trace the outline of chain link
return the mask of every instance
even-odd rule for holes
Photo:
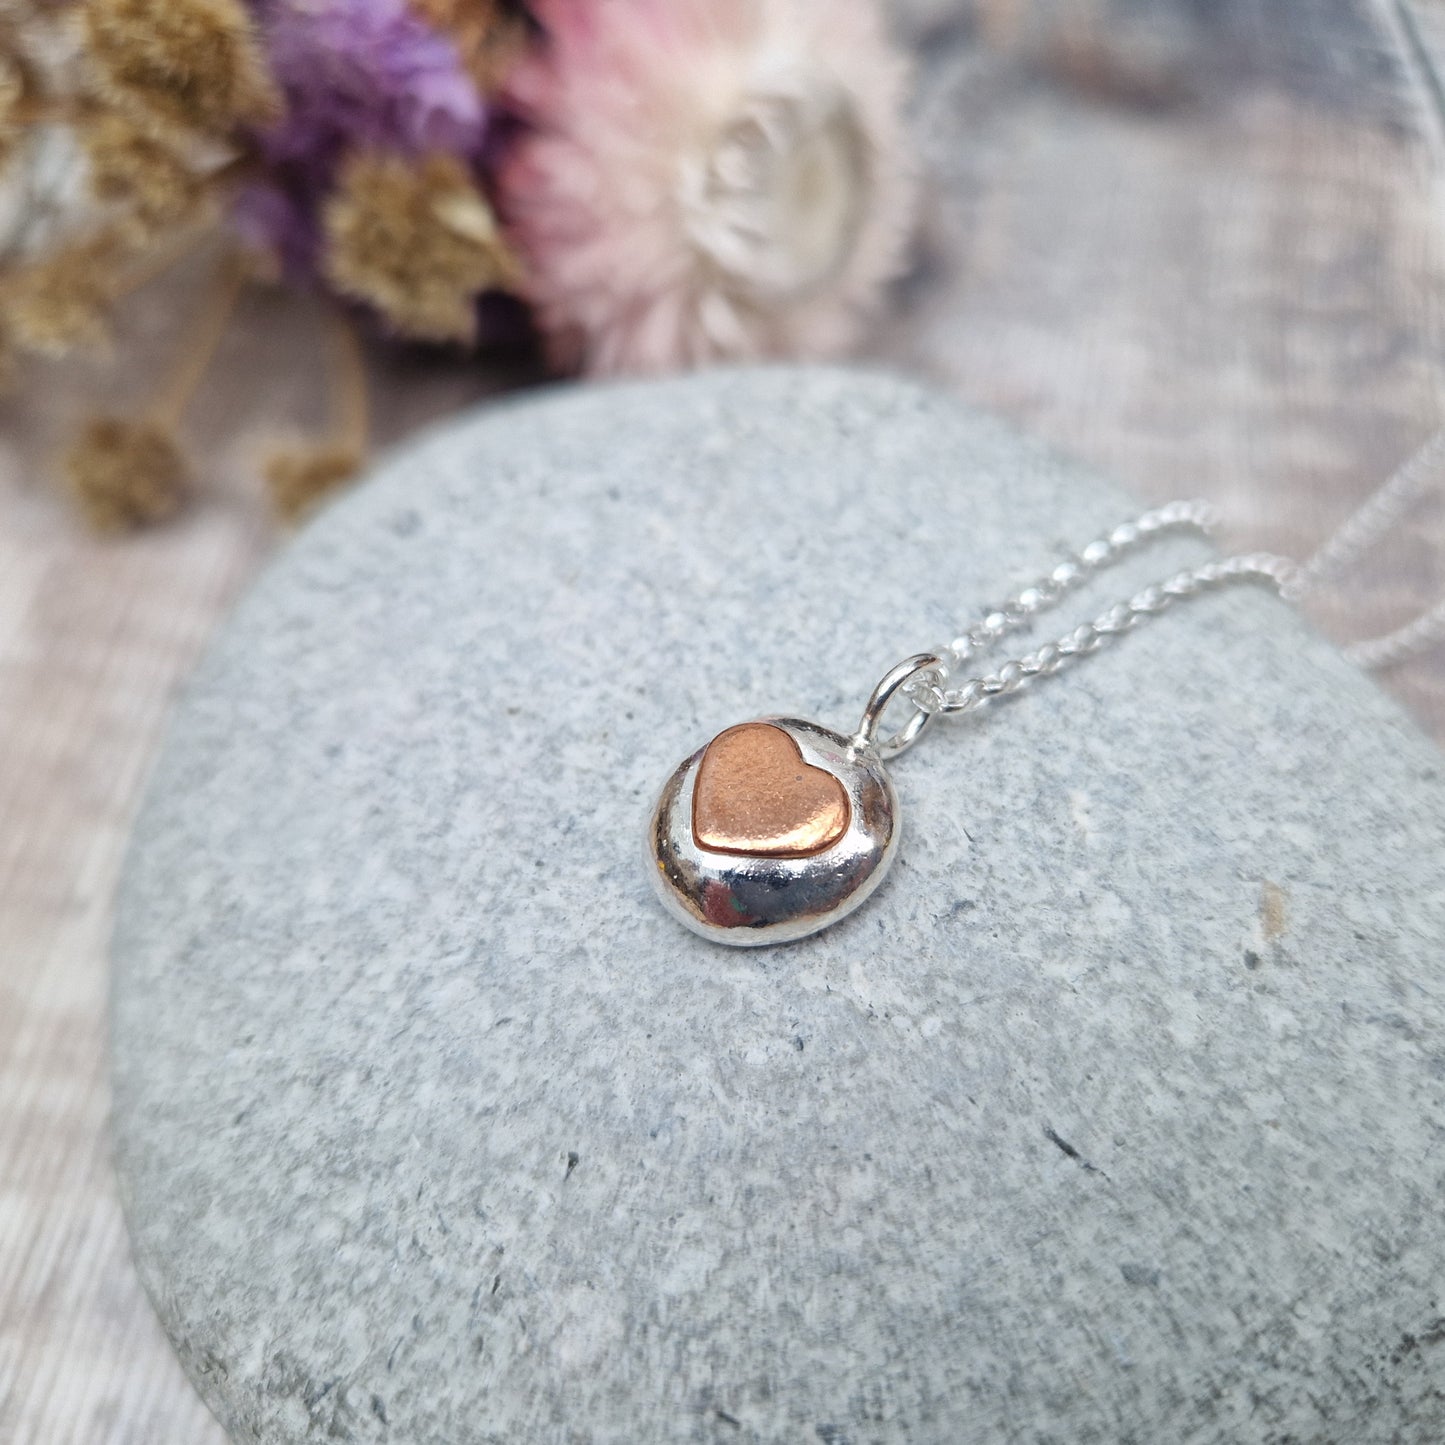
[[[1262,584],[1278,594],[1287,591],[1299,568],[1292,560],[1269,553],[1243,554],[1205,563],[1147,587],[1057,639],[990,672],[972,676],[953,686],[948,681],[955,671],[995,646],[1002,637],[1026,627],[1036,615],[1053,607],[1088,580],[1149,543],[1180,531],[1210,532],[1215,523],[1215,511],[1203,501],[1175,501],[1126,522],[1057,565],[1046,577],[1012,595],[932,659],[919,658],[916,672],[900,689],[923,715],[958,714],[973,711],[1038,679],[1050,676],[1183,600],[1237,584]]]
[[[1118,526],[1077,553],[1064,559],[1047,575],[988,612],[976,625],[949,644],[947,649],[955,666],[961,666],[974,656],[990,650],[1003,637],[1028,625],[1035,615],[1051,607],[1092,578],[1150,541],[1181,531],[1210,532],[1218,522],[1215,511],[1206,501],[1175,501]]]

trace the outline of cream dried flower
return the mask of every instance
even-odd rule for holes
[[[0,167],[4,166],[13,154],[23,132],[26,108],[34,101],[35,82],[32,70],[19,51],[11,47],[10,38],[0,32]]]
[[[907,67],[886,42],[876,5],[857,0],[612,0],[607,5],[541,0],[535,7],[547,43],[515,72],[508,94],[533,127],[503,166],[498,201],[529,276],[527,291],[556,356],[595,372],[651,371],[712,361],[832,356],[850,347],[904,260],[912,216],[913,168],[901,118]]]
[[[294,525],[303,521],[326,500],[339,491],[357,475],[365,459],[357,447],[344,443],[320,443],[287,447],[272,454],[265,463],[264,472],[266,484],[276,510],[285,521]]]
[[[136,421],[103,415],[88,422],[65,456],[63,468],[67,485],[90,525],[101,533],[119,533],[167,519],[179,510],[188,489],[188,464],[171,427],[163,421],[147,419]]]
[[[164,130],[224,134],[240,123],[274,116],[280,102],[263,63],[249,14],[240,0],[86,0],[81,10],[87,57],[103,97]]]
[[[61,356],[82,345],[100,346],[110,339],[106,313],[125,279],[122,274],[126,251],[115,232],[109,230],[71,242],[40,259],[26,263],[0,279],[0,315],[18,349],[49,356]]]
[[[516,278],[515,262],[500,235],[492,209],[461,159],[441,153],[418,160],[391,153],[357,152],[346,159],[323,213],[325,248],[322,265],[329,280],[341,293],[373,305],[400,334],[420,340],[470,342],[476,334],[476,296],[488,289],[511,284]]]
[[[206,179],[192,167],[186,155],[170,140],[155,136],[122,113],[108,112],[91,115],[76,131],[88,164],[89,189],[98,201],[124,208],[127,225],[142,238],[169,226],[195,211],[206,194]]]

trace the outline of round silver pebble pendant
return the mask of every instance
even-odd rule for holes
[[[897,798],[878,751],[862,736],[846,737],[812,722],[789,718],[771,718],[730,727],[678,766],[661,792],[648,829],[647,853],[654,885],[665,908],[693,931],[725,945],[754,946],[798,940],[840,919],[863,903],[882,881],[898,845]]]

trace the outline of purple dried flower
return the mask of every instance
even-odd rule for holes
[[[338,163],[347,151],[360,148],[417,154],[446,152],[476,161],[486,138],[487,107],[451,39],[433,28],[401,0],[256,0],[253,6],[271,71],[285,96],[286,114],[279,123],[258,133],[256,142],[267,175],[241,192],[236,205],[236,225],[248,239],[270,245],[293,277],[314,271],[318,239],[317,210],[332,185]]]
[[[267,152],[277,159],[308,158],[348,143],[416,151],[443,150],[465,154],[480,145],[485,127],[484,102],[463,67],[454,42],[432,29],[401,0],[295,0],[266,7],[261,30],[271,67],[287,98],[288,115],[284,123],[266,135]]]

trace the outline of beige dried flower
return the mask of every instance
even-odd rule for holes
[[[362,453],[350,444],[324,444],[288,447],[274,453],[265,463],[264,476],[274,505],[279,515],[289,523],[296,524],[304,520],[326,499],[344,487],[360,470],[363,460]]]
[[[48,356],[60,356],[79,346],[104,344],[110,337],[105,313],[124,282],[122,271],[125,249],[114,231],[106,231],[69,243],[53,253],[20,266],[5,276],[0,284],[0,313],[17,347]]]
[[[111,102],[164,129],[223,134],[242,121],[263,119],[275,113],[280,101],[263,63],[250,18],[241,0],[86,0],[82,12],[87,51],[100,92]]]
[[[13,46],[10,37],[0,33],[0,167],[4,166],[12,156],[23,133],[27,111],[37,99],[37,83],[32,69],[26,60]]]
[[[90,190],[97,200],[125,208],[127,223],[143,237],[163,229],[193,213],[206,195],[205,178],[192,168],[183,152],[168,140],[154,136],[120,112],[101,112],[76,129],[88,162]]]
[[[403,335],[423,340],[471,342],[476,334],[475,299],[481,291],[516,283],[517,267],[499,232],[494,213],[462,161],[450,155],[435,155],[419,160],[386,153],[358,152],[343,163],[336,189],[322,212],[326,244],[323,264],[329,280],[343,293],[373,305]]]
[[[119,533],[168,519],[178,511],[188,490],[189,468],[174,431],[165,423],[151,419],[134,421],[112,416],[99,416],[88,422],[64,458],[64,473],[67,486],[92,527],[103,533]]]

